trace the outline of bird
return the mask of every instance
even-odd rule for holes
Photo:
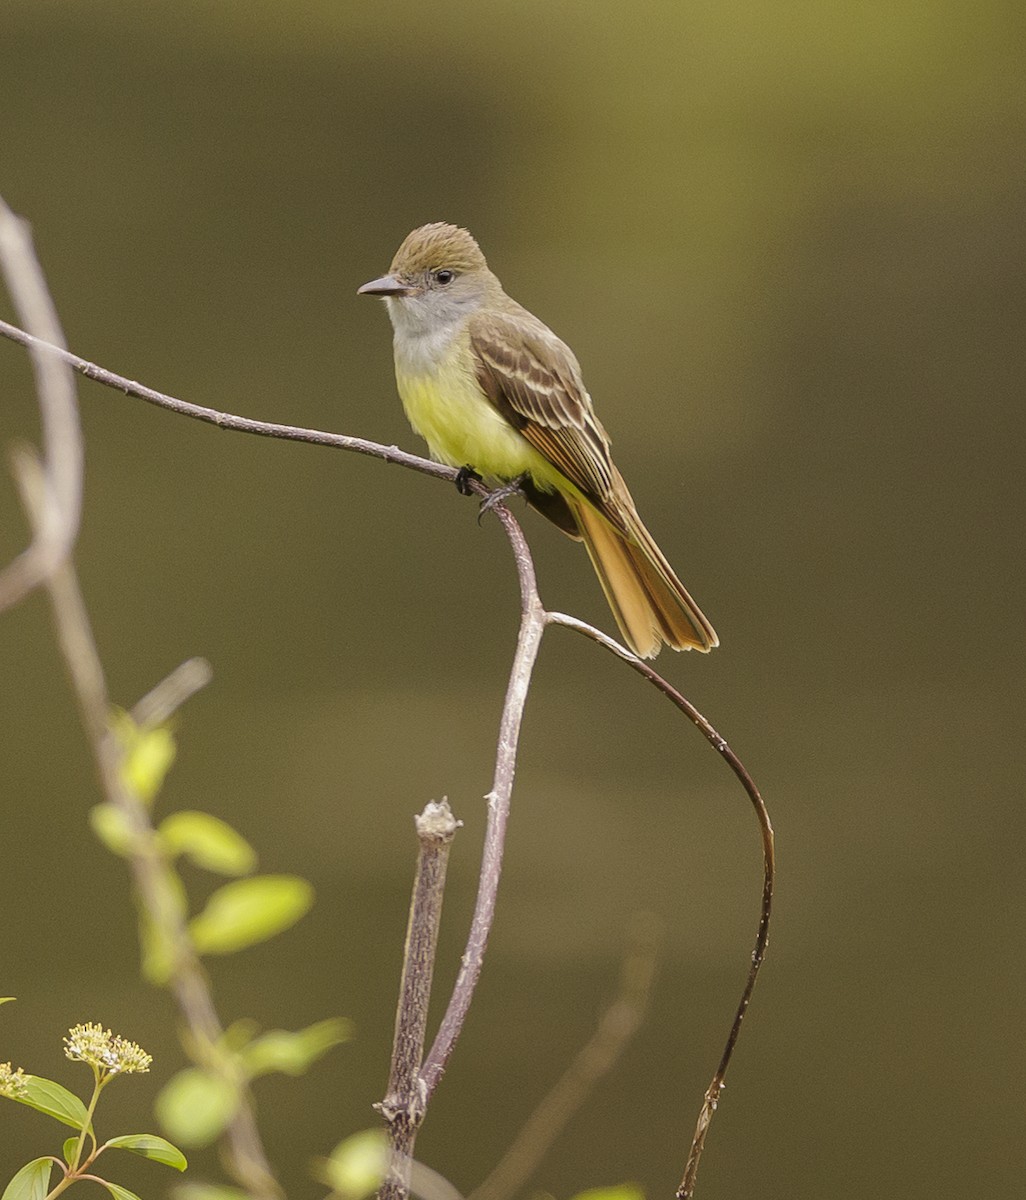
[[[629,648],[642,659],[653,658],[663,646],[707,652],[719,644],[716,632],[675,573],[642,521],[624,479],[611,458],[609,436],[597,418],[575,354],[540,319],[507,295],[470,231],[452,224],[437,221],[412,230],[399,247],[386,274],[359,287],[358,294],[383,297],[393,328],[394,365],[399,395],[412,428],[426,441],[432,458],[459,470],[458,484],[471,477],[521,490],[529,504],[571,538],[584,543],[615,620]]]

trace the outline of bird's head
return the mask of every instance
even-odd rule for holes
[[[501,285],[488,268],[485,258],[473,236],[463,228],[440,222],[418,227],[408,235],[395,254],[387,275],[367,283],[358,289],[358,294],[383,296],[394,327],[413,334],[435,332],[458,323],[476,311],[495,290],[501,291]]]

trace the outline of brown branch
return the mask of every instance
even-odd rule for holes
[[[426,474],[445,479],[455,480],[457,472],[453,468],[401,450],[395,446],[387,446],[360,438],[301,427],[261,421],[185,401],[153,389],[110,371],[0,319],[0,335],[35,352],[45,352],[48,358],[63,362],[84,377],[177,414],[211,424],[223,429],[280,439],[319,445],[370,456]]]
[[[426,1098],[420,1073],[450,846],[460,823],[454,817],[446,800],[429,803],[415,822],[420,847],[406,939],[389,1082],[384,1100],[375,1106],[387,1122],[391,1150],[385,1178],[379,1192],[380,1200],[404,1200],[409,1193],[413,1151],[417,1133],[426,1110]]]
[[[516,520],[505,506],[499,503],[493,510],[501,521],[513,549],[521,591],[521,619],[518,639],[501,718],[492,789],[487,795],[488,813],[478,892],[468,940],[450,1002],[421,1073],[426,1101],[431,1097],[445,1069],[464,1022],[481,970],[494,914],[503,856],[506,828],[515,773],[518,742],[530,681],[545,625],[545,614],[539,598],[532,559],[525,538]]]
[[[49,343],[63,343],[63,333],[25,222],[17,217],[0,197],[0,269],[15,308],[25,325],[38,336],[24,335],[32,360],[41,420],[43,474],[38,518],[30,545],[0,572],[0,611],[12,606],[51,575],[69,555],[76,539],[81,511],[83,464],[83,447],[73,375]]]

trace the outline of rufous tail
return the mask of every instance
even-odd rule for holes
[[[714,629],[675,574],[629,501],[617,506],[626,532],[622,532],[587,502],[566,497],[615,619],[628,645],[641,658],[654,658],[664,643],[676,650],[692,649],[707,652],[719,644]]]

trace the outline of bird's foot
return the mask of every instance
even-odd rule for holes
[[[517,495],[524,496],[523,485],[527,478],[526,473],[518,476],[492,491],[481,503],[478,516],[478,524],[485,514],[492,511],[496,506],[503,504],[512,497]]]
[[[468,496],[472,494],[471,482],[482,482],[482,476],[471,467],[469,465],[465,465],[458,470],[455,480],[455,485],[459,493],[464,496]]]

